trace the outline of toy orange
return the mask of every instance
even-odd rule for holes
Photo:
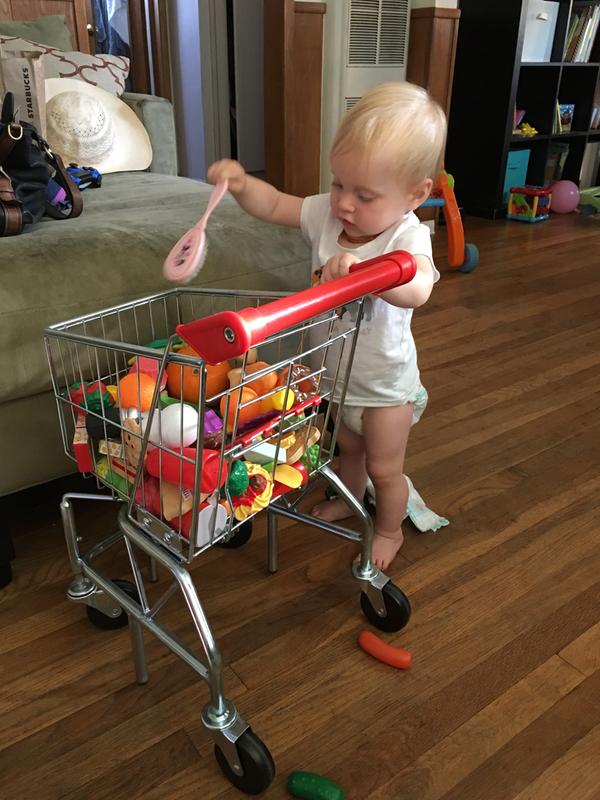
[[[142,411],[147,411],[151,408],[153,395],[156,383],[155,379],[145,373],[141,373],[134,372],[126,375],[119,381],[118,388],[118,395],[120,398],[120,404],[122,408],[137,408]]]
[[[199,403],[200,377],[200,371],[198,367],[184,366],[172,363],[167,366],[167,387],[169,395],[174,398],[181,398],[185,401],[193,403]],[[207,378],[206,383],[206,397],[210,398],[228,388],[229,384],[227,376],[231,366],[227,360],[214,365],[206,365]],[[199,356],[194,349],[188,346],[179,350],[179,354],[184,355]]]
[[[241,407],[242,404],[257,399],[258,397],[257,393],[248,387],[244,387],[241,391],[241,402],[237,422],[238,428],[248,422],[261,413],[259,403],[252,403],[246,407]],[[229,396],[229,406],[227,410],[227,430],[231,431],[235,422],[236,412],[239,402],[240,390],[233,390]],[[225,409],[227,396],[222,396],[220,403],[221,416],[225,417]]]
[[[250,382],[250,386],[258,395],[262,395],[276,387],[278,379],[278,374],[276,371],[272,371]],[[270,366],[264,361],[259,361],[247,366],[246,370],[246,374],[249,375],[265,369]]]

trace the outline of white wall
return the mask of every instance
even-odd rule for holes
[[[169,28],[174,108],[176,123],[180,174],[195,179],[204,179],[206,172],[203,111],[201,81],[200,33],[198,3],[191,0],[172,0],[169,4]]]

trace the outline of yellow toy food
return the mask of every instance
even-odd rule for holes
[[[264,398],[260,401],[261,413],[267,413],[274,410],[279,411],[284,411],[284,405],[287,412],[294,404],[295,400],[295,396],[292,390],[282,389]]]

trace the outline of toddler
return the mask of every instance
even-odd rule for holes
[[[443,111],[424,89],[404,82],[382,84],[369,92],[343,117],[330,152],[332,179],[330,193],[301,198],[282,193],[270,185],[247,174],[239,162],[224,160],[211,165],[207,179],[212,183],[227,178],[230,191],[244,210],[262,220],[300,228],[311,245],[313,269],[323,266],[320,281],[327,282],[347,274],[352,264],[395,250],[406,250],[415,257],[418,272],[410,283],[365,299],[369,306],[360,329],[338,434],[340,478],[361,503],[369,478],[374,486],[377,503],[372,558],[374,565],[385,571],[403,543],[402,523],[406,515],[409,483],[402,470],[411,425],[419,419],[427,402],[427,394],[420,382],[415,345],[411,330],[412,310],[426,302],[439,275],[433,263],[429,228],[421,223],[413,212],[428,196],[441,166],[447,126]],[[312,513],[332,522],[350,516],[349,507],[339,498],[318,504]],[[336,324],[339,332],[356,324],[344,313]]]

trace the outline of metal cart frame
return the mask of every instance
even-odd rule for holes
[[[287,347],[292,339],[301,342],[301,357],[322,356],[310,377],[319,379],[319,402],[307,401],[300,411],[284,408],[274,423],[267,423],[264,430],[276,440],[275,466],[284,433],[317,424],[322,399],[343,402],[362,313],[362,300],[368,292],[396,286],[414,276],[414,260],[403,252],[361,264],[355,275],[290,297],[270,292],[261,293],[175,289],[47,328],[45,339],[65,451],[73,459],[70,431],[76,426],[79,409],[64,388],[72,378],[115,380],[125,373],[128,359],[150,358],[158,362],[158,374],[141,444],[142,457],[133,484],[125,495],[100,476],[95,457],[92,470],[99,483],[110,487],[111,495],[72,493],[63,496],[61,511],[68,553],[74,577],[66,593],[69,599],[86,605],[89,619],[100,628],[116,628],[129,624],[136,678],[140,685],[149,681],[142,634],[145,627],[209,684],[210,698],[200,713],[203,724],[213,737],[216,760],[227,778],[244,793],[259,794],[272,782],[275,770],[271,754],[224,694],[222,659],[186,564],[214,544],[234,545],[248,539],[250,519],[237,521],[231,512],[225,526],[217,528],[215,509],[211,515],[209,540],[198,541],[198,510],[201,506],[202,458],[194,460],[192,524],[186,538],[180,526],[169,526],[146,507],[144,495],[144,460],[151,446],[153,416],[159,408],[161,379],[170,363],[181,369],[197,368],[200,373],[197,442],[204,441],[204,414],[206,406],[206,365],[219,359],[222,347],[237,349],[242,361],[240,384],[221,393],[227,421],[230,401],[238,394],[231,437],[223,435],[218,472],[256,446],[256,435],[238,436],[238,416],[244,405],[241,392],[262,372],[247,373],[248,345]],[[371,561],[373,520],[330,467],[340,419],[336,420],[328,448],[320,441],[318,457],[306,485],[274,499],[267,507],[268,570],[273,574],[278,567],[277,522],[279,515],[310,524],[361,545],[360,561],[351,570],[360,585],[362,610],[373,625],[382,630],[397,631],[407,624],[411,612],[409,600]],[[76,526],[74,503],[94,500],[121,501],[117,532],[83,552]],[[298,503],[318,476],[325,479],[361,522],[361,533],[298,511]],[[176,591],[182,592],[202,647],[202,659],[157,621],[157,615]],[[203,344],[207,329],[217,331],[213,344],[217,351],[200,356],[180,355],[174,350],[176,335],[169,335],[161,352],[139,343],[149,331],[153,336],[173,329],[173,310],[178,331]],[[96,565],[97,558],[120,543],[126,548],[134,583],[109,579]],[[332,335],[338,304],[357,300],[356,324],[341,336]],[[150,605],[144,572],[149,582],[157,581],[157,564],[173,577],[168,589]],[[278,361],[277,366],[288,365],[286,392],[295,390],[291,366],[299,356],[298,348]],[[214,313],[203,319],[201,340],[196,337],[196,313],[195,303],[205,306],[208,299]],[[307,338],[316,329],[329,332],[317,345],[306,345]],[[86,406],[86,413],[100,417],[106,433],[109,423],[103,405],[95,412]],[[157,444],[160,459],[174,454],[161,437]],[[326,362],[331,345],[337,341],[340,351],[332,366]],[[180,476],[184,466],[183,449],[174,452],[181,458]],[[214,314],[215,303],[227,310]],[[147,556],[147,565],[141,565],[140,554]],[[324,416],[325,425],[331,412],[329,406]],[[222,314],[227,314],[227,326],[222,325]],[[125,431],[123,419],[116,427]],[[149,308],[149,318],[140,321]]]

